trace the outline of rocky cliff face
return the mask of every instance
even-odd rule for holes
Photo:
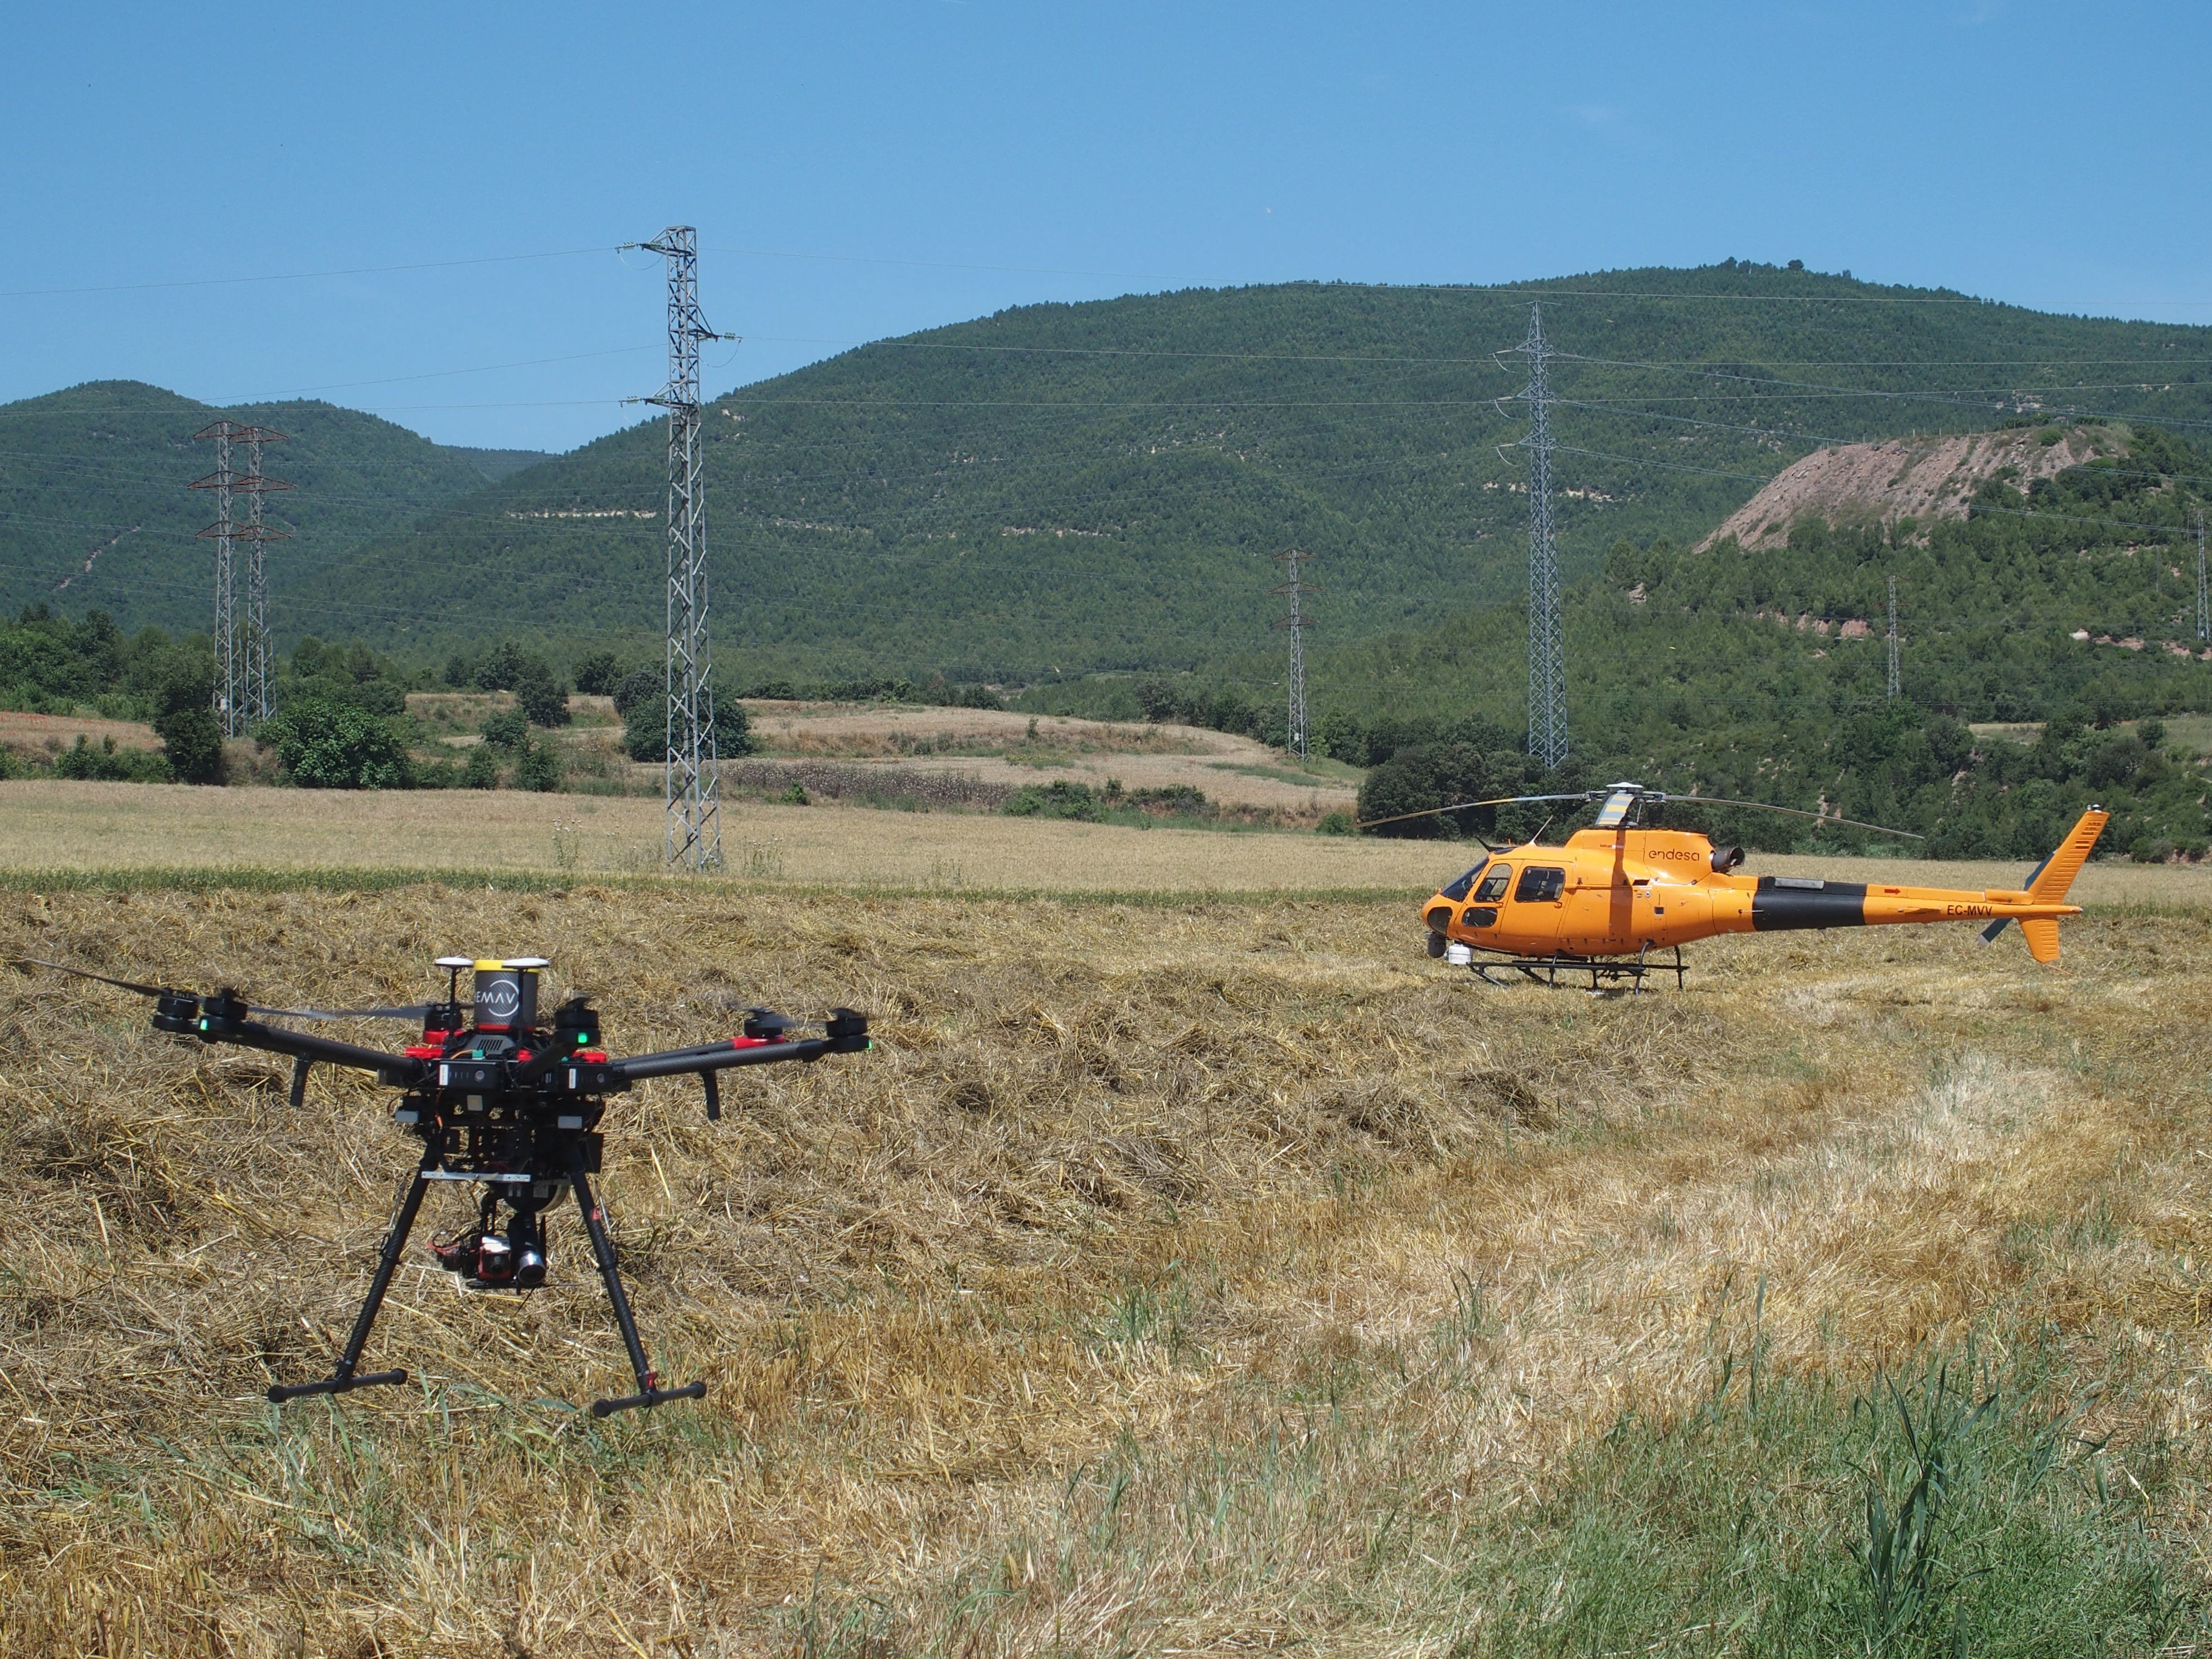
[[[1965,518],[1975,490],[1988,478],[2002,476],[2019,488],[2101,454],[2125,454],[2125,428],[2100,426],[2069,429],[2024,428],[1825,448],[1802,459],[1778,476],[1699,544],[1699,551],[1731,535],[1746,549],[1759,550],[1785,544],[1791,524],[1809,513],[1834,524],[1863,520],[1893,525],[1899,519]]]

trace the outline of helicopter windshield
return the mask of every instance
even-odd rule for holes
[[[1442,890],[1442,896],[1455,902],[1465,900],[1475,879],[1489,861],[1486,857]]]

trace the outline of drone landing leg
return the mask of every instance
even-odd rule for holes
[[[429,1183],[426,1172],[431,1165],[433,1155],[419,1168],[386,1238],[368,1297],[360,1310],[344,1350],[329,1379],[298,1385],[273,1385],[266,1392],[272,1404],[316,1394],[340,1395],[363,1387],[405,1383],[409,1374],[404,1369],[360,1376],[355,1371]]]
[[[707,1389],[703,1381],[666,1390],[658,1386],[658,1375],[651,1368],[618,1275],[614,1250],[579,1158],[572,1166],[571,1181],[592,1246],[636,1377],[639,1392],[632,1396],[596,1400],[591,1407],[592,1416],[603,1419],[622,1410],[652,1407],[672,1401],[702,1398]]]

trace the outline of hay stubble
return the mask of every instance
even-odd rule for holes
[[[473,892],[15,894],[0,903],[0,945],[191,982],[234,981],[273,1000],[416,997],[436,951],[540,948],[598,999],[623,1048],[702,1038],[744,1003],[872,1007],[881,1040],[868,1057],[745,1075],[716,1128],[685,1087],[655,1084],[619,1103],[605,1186],[645,1326],[667,1374],[709,1381],[705,1405],[597,1426],[564,1405],[621,1385],[620,1352],[569,1225],[557,1237],[557,1285],[525,1301],[462,1297],[417,1258],[398,1281],[370,1358],[415,1370],[416,1385],[271,1413],[257,1391],[326,1364],[357,1300],[408,1152],[372,1089],[323,1073],[297,1119],[273,1066],[151,1037],[135,1000],[21,976],[0,981],[0,1138],[19,1176],[0,1197],[0,1648],[156,1653],[787,1651],[813,1634],[989,1653],[1322,1641],[1334,1652],[1421,1649],[1480,1620],[1486,1592],[1451,1571],[1464,1529],[1541,1495],[1550,1469],[1628,1413],[1665,1421],[1705,1398],[1752,1329],[1776,1372],[1853,1380],[1972,1329],[2047,1326],[2069,1344],[2201,1355],[2184,1263],[2204,1259],[2200,1041],[2170,1017],[2204,993],[2201,915],[2074,926],[2060,974],[1938,931],[1707,945],[1689,992],[1628,1000],[1482,990],[1418,955],[1401,907],[1348,902],[1155,905],[577,889],[560,896]],[[2163,1431],[2194,1427],[2185,1389]]]

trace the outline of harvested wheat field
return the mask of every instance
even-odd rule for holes
[[[319,1071],[299,1115],[272,1061],[154,1036],[126,994],[0,969],[0,1133],[13,1176],[0,1194],[0,1652],[223,1656],[1384,1654],[2186,1653],[2206,1637],[2206,1073],[2207,914],[2182,908],[2071,922],[2058,969],[1943,929],[1734,939],[1698,948],[1692,989],[1631,998],[1481,988],[1416,953],[1403,905],[1358,900],[1134,902],[592,888],[507,895],[422,885],[364,894],[137,890],[0,896],[0,947],[145,978],[238,983],[271,1002],[417,999],[440,951],[543,950],[559,986],[592,989],[619,1050],[725,1033],[744,1003],[874,1010],[872,1054],[730,1075],[720,1126],[678,1083],[617,1097],[603,1186],[647,1335],[665,1376],[708,1381],[706,1401],[599,1423],[578,1405],[629,1385],[619,1345],[573,1224],[555,1231],[555,1285],[524,1300],[461,1294],[416,1251],[398,1280],[367,1362],[410,1369],[410,1385],[270,1407],[264,1386],[324,1374],[356,1305],[411,1148],[367,1083]]]

